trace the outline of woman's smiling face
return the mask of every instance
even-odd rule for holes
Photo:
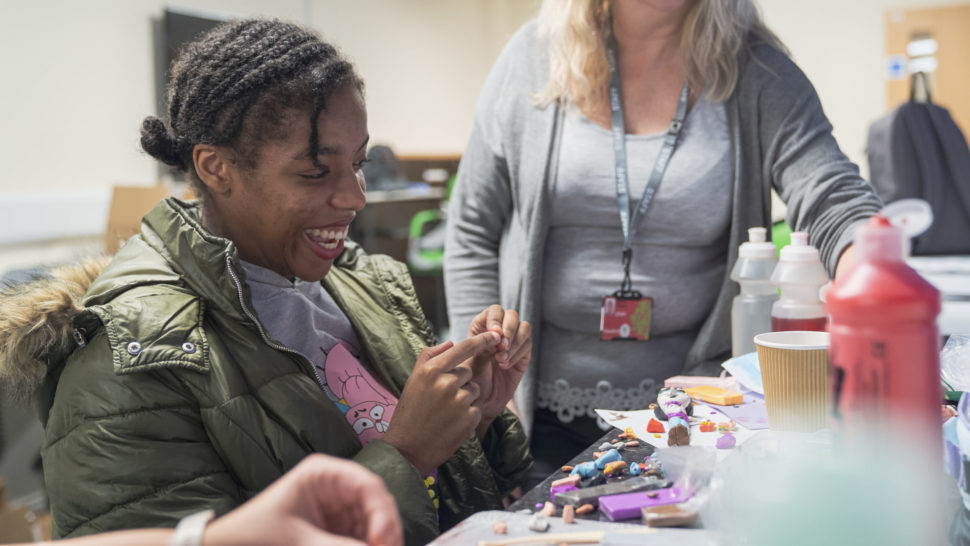
[[[327,274],[334,260],[342,251],[349,224],[366,203],[365,182],[361,168],[366,156],[368,137],[366,110],[363,97],[354,85],[346,85],[331,94],[317,121],[319,149],[315,166],[309,149],[310,131],[307,112],[291,111],[281,114],[281,120],[292,127],[283,138],[269,141],[261,145],[253,168],[244,168],[238,160],[226,165],[228,191],[213,191],[207,203],[216,219],[210,229],[234,242],[242,259],[272,270],[290,279],[295,277],[308,281],[319,281]]]

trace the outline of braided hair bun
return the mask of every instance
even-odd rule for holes
[[[185,171],[186,167],[181,156],[176,138],[171,135],[162,121],[155,116],[149,116],[144,119],[141,129],[141,146],[148,154],[162,162],[175,168],[180,171]]]

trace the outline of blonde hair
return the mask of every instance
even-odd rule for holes
[[[606,104],[609,69],[605,53],[604,35],[608,19],[610,0],[544,0],[539,13],[540,32],[549,39],[550,77],[547,87],[533,97],[537,104],[545,105],[554,102],[572,103],[586,114]],[[738,79],[738,55],[750,32],[756,38],[773,46],[787,54],[787,50],[776,35],[764,25],[758,8],[752,0],[693,0],[682,27],[681,49],[685,58],[690,88],[696,93],[704,89],[709,100],[724,101],[732,94]]]

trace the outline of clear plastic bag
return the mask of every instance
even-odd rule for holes
[[[941,352],[941,377],[948,390],[963,391],[970,391],[970,335],[951,335]]]

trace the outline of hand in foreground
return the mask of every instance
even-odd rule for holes
[[[396,504],[379,477],[356,463],[320,454],[312,454],[261,493],[237,509],[211,523],[206,530],[203,539],[204,546],[235,545],[307,545],[316,544],[357,545],[361,544],[399,546],[403,544],[402,527]]]
[[[492,305],[478,314],[472,322],[469,329],[469,338],[484,332],[495,332],[502,336],[502,340],[491,354],[484,352],[478,354],[463,364],[473,371],[473,381],[480,387],[479,402],[482,409],[482,418],[476,432],[480,439],[484,437],[485,432],[495,417],[499,415],[511,398],[529,363],[532,349],[531,326],[528,322],[520,321],[517,311],[504,309],[499,305]]]
[[[414,368],[406,383],[383,440],[399,450],[425,476],[450,457],[465,439],[475,431],[481,419],[481,410],[477,403],[479,392],[478,385],[472,381],[472,369],[459,365],[478,354],[492,354],[500,342],[500,336],[494,332],[485,332],[468,338],[456,345],[450,341],[421,351]]]

